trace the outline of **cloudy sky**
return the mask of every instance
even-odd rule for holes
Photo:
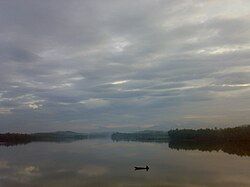
[[[250,123],[250,1],[246,0],[125,0],[119,1],[115,0],[0,0],[0,131],[16,131],[27,132],[61,130],[88,131],[128,131],[146,129],[167,129],[175,127],[193,127],[232,126]]]

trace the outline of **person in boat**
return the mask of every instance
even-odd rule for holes
[[[149,168],[148,166],[144,167],[135,167],[135,170],[147,170],[148,172]]]

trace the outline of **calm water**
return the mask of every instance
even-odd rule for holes
[[[25,145],[21,145],[8,147],[0,146],[0,187],[41,187],[64,187],[69,186],[78,187],[91,186],[95,187],[104,186],[117,186],[122,187],[133,186],[170,186],[168,187],[185,186],[193,187],[202,186],[225,186],[229,187],[242,186],[250,186],[250,157],[247,156],[243,157],[235,155],[230,155],[221,151],[205,152],[188,150],[190,151],[170,149],[167,143],[118,142],[114,142],[108,139],[101,139],[97,140],[86,140],[67,143],[42,143],[36,142]],[[149,171],[134,171],[134,166],[143,166],[147,164],[150,168]]]

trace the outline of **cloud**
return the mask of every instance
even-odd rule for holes
[[[33,102],[29,103],[27,103],[29,108],[34,109],[39,109],[37,108],[42,107],[42,105],[41,104],[37,104]]]
[[[8,161],[2,160],[0,162],[0,170],[5,169],[11,168],[10,167]]]
[[[91,165],[87,165],[85,166],[81,169],[78,170],[78,173],[82,175],[85,175],[89,177],[101,176],[108,172],[108,168],[104,167],[105,166]]]
[[[27,166],[21,169],[18,173],[18,174],[26,176],[35,176],[39,175],[39,168],[35,166],[31,165],[32,166]]]
[[[11,108],[0,108],[0,114],[10,114],[11,112]]]
[[[129,80],[122,80],[120,81],[116,81],[111,83],[111,84],[116,85],[123,84],[129,82]]]
[[[0,130],[5,131],[14,131],[18,130],[31,131],[66,129],[84,130],[89,129],[102,130],[112,124],[133,129],[130,125],[134,123],[134,130],[145,127],[149,124],[159,125],[164,129],[170,128],[170,124],[210,122],[209,115],[216,123],[214,116],[225,116],[224,120],[219,120],[220,125],[248,123],[250,118],[234,111],[247,111],[249,103],[249,90],[250,78],[249,74],[250,36],[249,2],[237,0],[233,3],[229,1],[190,1],[186,0],[168,1],[137,0],[132,2],[110,0],[105,2],[100,0],[86,1],[49,1],[15,0],[0,2],[0,25],[1,29],[0,38]],[[196,116],[208,116],[207,118],[182,118],[189,115]],[[219,109],[218,103],[222,106],[228,106]]]
[[[96,108],[103,107],[109,105],[109,101],[103,99],[97,98],[91,98],[87,100],[83,100],[78,103],[82,104],[88,108],[93,109],[91,108]]]

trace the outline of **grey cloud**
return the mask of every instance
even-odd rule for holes
[[[37,61],[39,57],[35,54],[22,48],[15,47],[11,46],[1,46],[0,50],[1,60],[3,62],[15,61],[20,62],[33,62]]]
[[[243,122],[237,113],[232,113],[237,110],[249,111],[249,65],[250,49],[249,36],[250,21],[246,13],[249,6],[248,2],[235,1],[234,6],[230,3],[226,10],[220,1],[196,1],[192,2],[187,0],[169,1],[153,1],[149,0],[127,1],[100,0],[86,1],[75,0],[71,1],[61,1],[55,0],[49,1],[17,0],[19,1],[0,1],[0,124],[0,130],[5,131],[31,131],[65,129],[88,130],[102,130],[111,125],[129,127],[130,131],[134,124],[135,130],[148,124],[165,129],[172,127],[178,124],[183,126],[200,123],[198,119],[185,118],[182,116],[198,115],[222,115],[228,117],[224,122],[220,121],[220,125],[231,123]],[[234,111],[230,107],[216,108],[218,104],[225,106],[234,105]],[[216,121],[202,119],[206,125]],[[243,123],[248,123],[247,118]]]

